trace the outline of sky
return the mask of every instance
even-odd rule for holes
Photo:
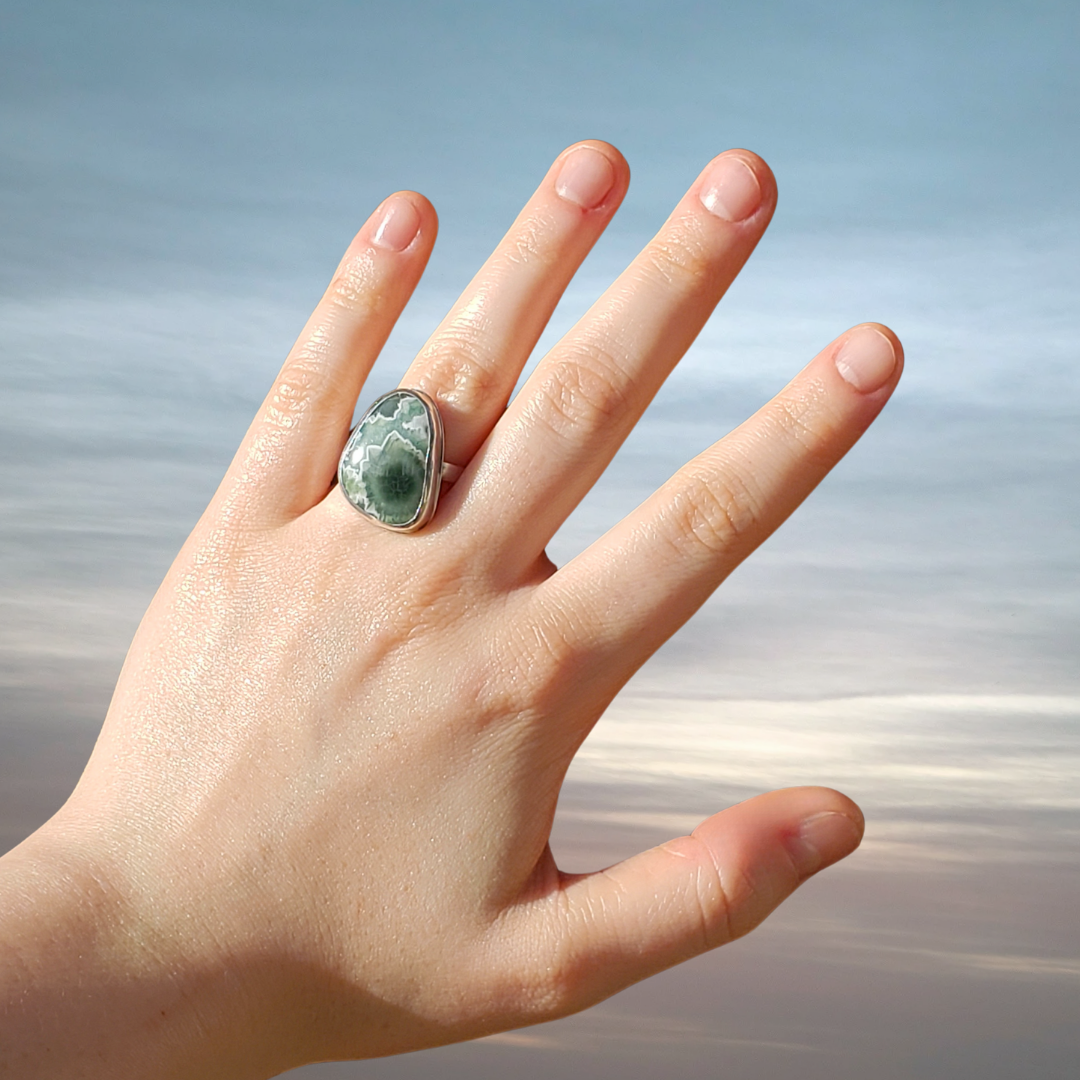
[[[310,1066],[304,1077],[541,1076],[559,1068],[580,1077],[907,1078],[1074,1076],[1079,1059],[1080,939],[1074,923],[1080,847],[1080,485],[1079,268],[1080,10],[1068,3],[795,2],[681,3],[0,3],[0,630],[0,849],[15,843],[60,804],[87,755],[132,632],[153,590],[213,489],[262,394],[356,228],[387,193],[406,186],[430,196],[442,219],[434,258],[364,397],[390,388],[563,146],[587,136],[611,140],[629,159],[633,180],[624,206],[569,290],[537,354],[571,325],[656,229],[707,159],[730,145],[761,152],[777,174],[781,201],[767,238],[623,452],[551,547],[557,564],[572,557],[690,457],[740,421],[847,325],[872,318],[892,325],[906,345],[906,377],[880,421],[808,503],[631,682],[582,750],[561,804],[554,849],[570,869],[592,868],[671,836],[730,802],[784,783],[831,782],[862,802],[870,823],[862,852],[806,889],[747,941],[639,986],[581,1017],[471,1045],[373,1064]]]

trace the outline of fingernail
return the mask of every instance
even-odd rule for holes
[[[823,812],[812,815],[804,820],[799,833],[787,838],[787,845],[801,878],[805,879],[849,854],[857,847],[861,840],[862,830],[850,817],[837,812]]]
[[[373,236],[373,243],[382,248],[394,251],[404,251],[411,243],[419,231],[421,220],[419,212],[408,198],[401,196],[393,196],[383,205],[383,217]]]
[[[846,338],[835,356],[835,364],[840,375],[858,391],[865,394],[878,390],[888,382],[895,370],[897,359],[893,344],[886,336],[872,327],[866,326],[854,329]]]
[[[754,173],[744,160],[735,155],[724,155],[714,161],[700,189],[700,197],[703,204],[712,214],[731,222],[738,222],[746,219],[756,211],[761,202],[761,188]]]
[[[581,146],[574,150],[564,159],[555,184],[556,193],[562,198],[574,203],[584,209],[592,209],[602,204],[615,182],[615,170],[606,155],[588,146]]]

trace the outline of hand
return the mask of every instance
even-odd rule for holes
[[[766,164],[748,151],[728,151],[705,168],[654,240],[544,361],[507,409],[511,389],[563,290],[625,195],[629,170],[612,146],[591,142],[566,150],[402,381],[433,396],[446,422],[446,460],[465,467],[426,528],[413,536],[384,532],[356,513],[334,485],[336,465],[363,382],[421,274],[436,236],[436,213],[417,193],[391,195],[358,233],[256,418],[214,499],[172,567],[135,637],[98,745],[73,797],[51,822],[1,862],[0,1061],[15,1076],[49,1076],[264,1077],[307,1061],[398,1053],[559,1017],[752,929],[807,877],[852,851],[861,839],[861,812],[840,793],[812,788],[775,792],[719,813],[685,836],[596,874],[564,876],[546,846],[563,777],[576,750],[626,679],[800,503],[876,417],[900,377],[901,346],[887,329],[866,324],[841,335],[755,416],[682,469],[638,510],[560,570],[545,557],[545,544],[598,477],[753,250],[775,208],[775,184]]]

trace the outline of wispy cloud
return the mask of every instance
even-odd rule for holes
[[[879,696],[809,701],[753,701],[623,698],[615,702],[584,744],[570,772],[571,779],[587,784],[709,783],[756,791],[801,784],[834,784],[857,795],[866,794],[877,806],[1080,809],[1080,751],[1074,736],[1080,717],[1080,696],[982,695]]]

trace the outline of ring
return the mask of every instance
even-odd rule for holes
[[[462,472],[459,467],[446,465],[443,460],[443,425],[437,405],[432,398],[419,390],[397,389],[377,399],[352,431],[341,456],[338,469],[338,482],[345,497],[358,511],[380,526],[399,532],[415,532],[428,523],[434,514],[443,480],[451,483]]]

